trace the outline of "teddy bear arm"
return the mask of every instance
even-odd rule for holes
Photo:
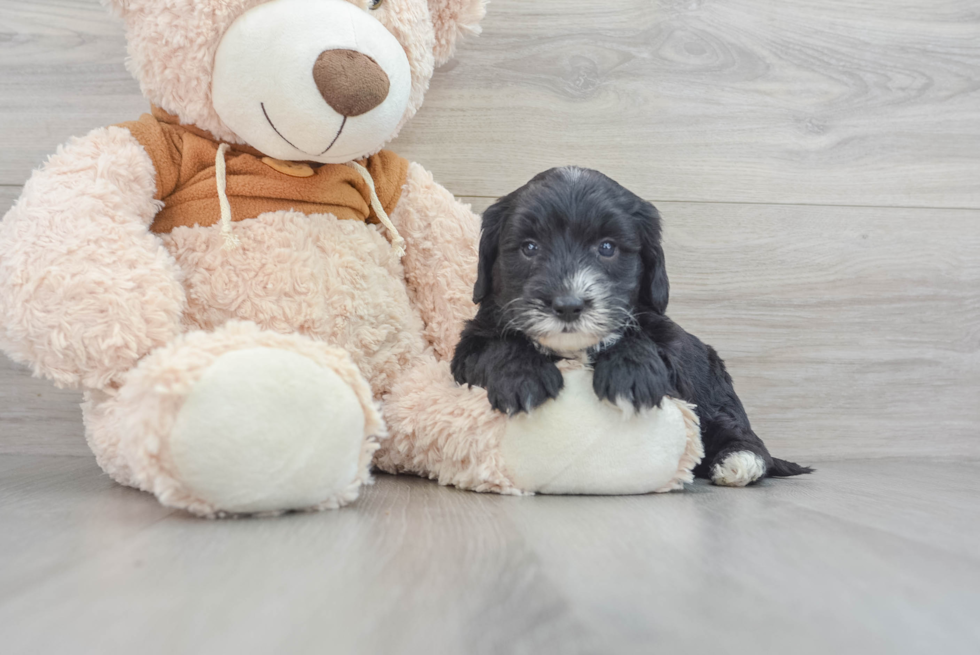
[[[180,321],[186,302],[176,263],[148,227],[159,208],[155,169],[149,156],[128,130],[116,127],[98,129],[61,147],[28,181],[19,200],[0,223],[0,346],[15,360],[32,366],[36,375],[48,376],[61,386],[107,387],[156,346],[162,345],[180,333]]]
[[[416,163],[409,165],[404,191],[392,216],[392,220],[406,241],[406,254],[403,259],[406,281],[412,298],[425,324],[425,338],[433,347],[440,361],[450,359],[465,322],[474,316],[476,309],[472,297],[476,274],[480,219],[469,206],[460,202],[448,191],[434,180],[432,174]]]

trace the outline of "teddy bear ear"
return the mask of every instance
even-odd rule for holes
[[[101,3],[112,10],[117,15],[121,17],[125,16],[128,10],[129,0],[101,0]]]
[[[451,59],[455,51],[458,39],[465,34],[471,34],[475,35],[480,33],[480,22],[486,14],[486,0],[427,0],[435,31],[435,64],[439,66]]]

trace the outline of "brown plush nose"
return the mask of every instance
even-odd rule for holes
[[[390,88],[389,78],[381,67],[369,56],[352,50],[339,49],[323,51],[316,60],[313,70],[314,81],[321,95],[332,108],[345,117],[352,117],[364,114],[381,104],[387,96]]]

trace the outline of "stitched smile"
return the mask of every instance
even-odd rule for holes
[[[326,149],[322,152],[318,154],[313,154],[299,148],[283,136],[281,132],[276,127],[269,116],[263,103],[259,103],[267,121],[276,133],[286,143],[298,151],[313,157],[318,157],[327,153],[336,143],[340,137],[343,130],[346,124],[347,117],[345,116],[339,129],[335,137]]]

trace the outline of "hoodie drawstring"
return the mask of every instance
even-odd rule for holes
[[[390,234],[392,241],[392,256],[400,260],[405,255],[405,241],[396,228],[385,211],[377,195],[375,185],[369,171],[363,166],[355,162],[347,162],[345,165],[353,169],[359,173],[369,187],[371,206],[380,221]]]
[[[230,204],[227,195],[227,178],[225,154],[229,149],[229,144],[221,143],[217,151],[215,164],[216,172],[216,180],[221,216],[220,222],[221,230],[224,240],[224,249],[229,250],[234,249],[240,246],[240,241],[232,230],[232,217]],[[388,231],[392,240],[392,256],[400,260],[405,254],[405,241],[396,228],[385,211],[377,195],[375,184],[368,170],[363,166],[355,162],[347,162],[345,165],[358,172],[368,187],[370,194],[370,205],[382,224]]]
[[[226,191],[227,183],[225,153],[229,148],[229,144],[223,143],[219,146],[216,156],[216,177],[221,219],[221,230],[224,240],[223,248],[228,251],[240,247],[240,241],[232,231],[232,219],[231,210]]]

